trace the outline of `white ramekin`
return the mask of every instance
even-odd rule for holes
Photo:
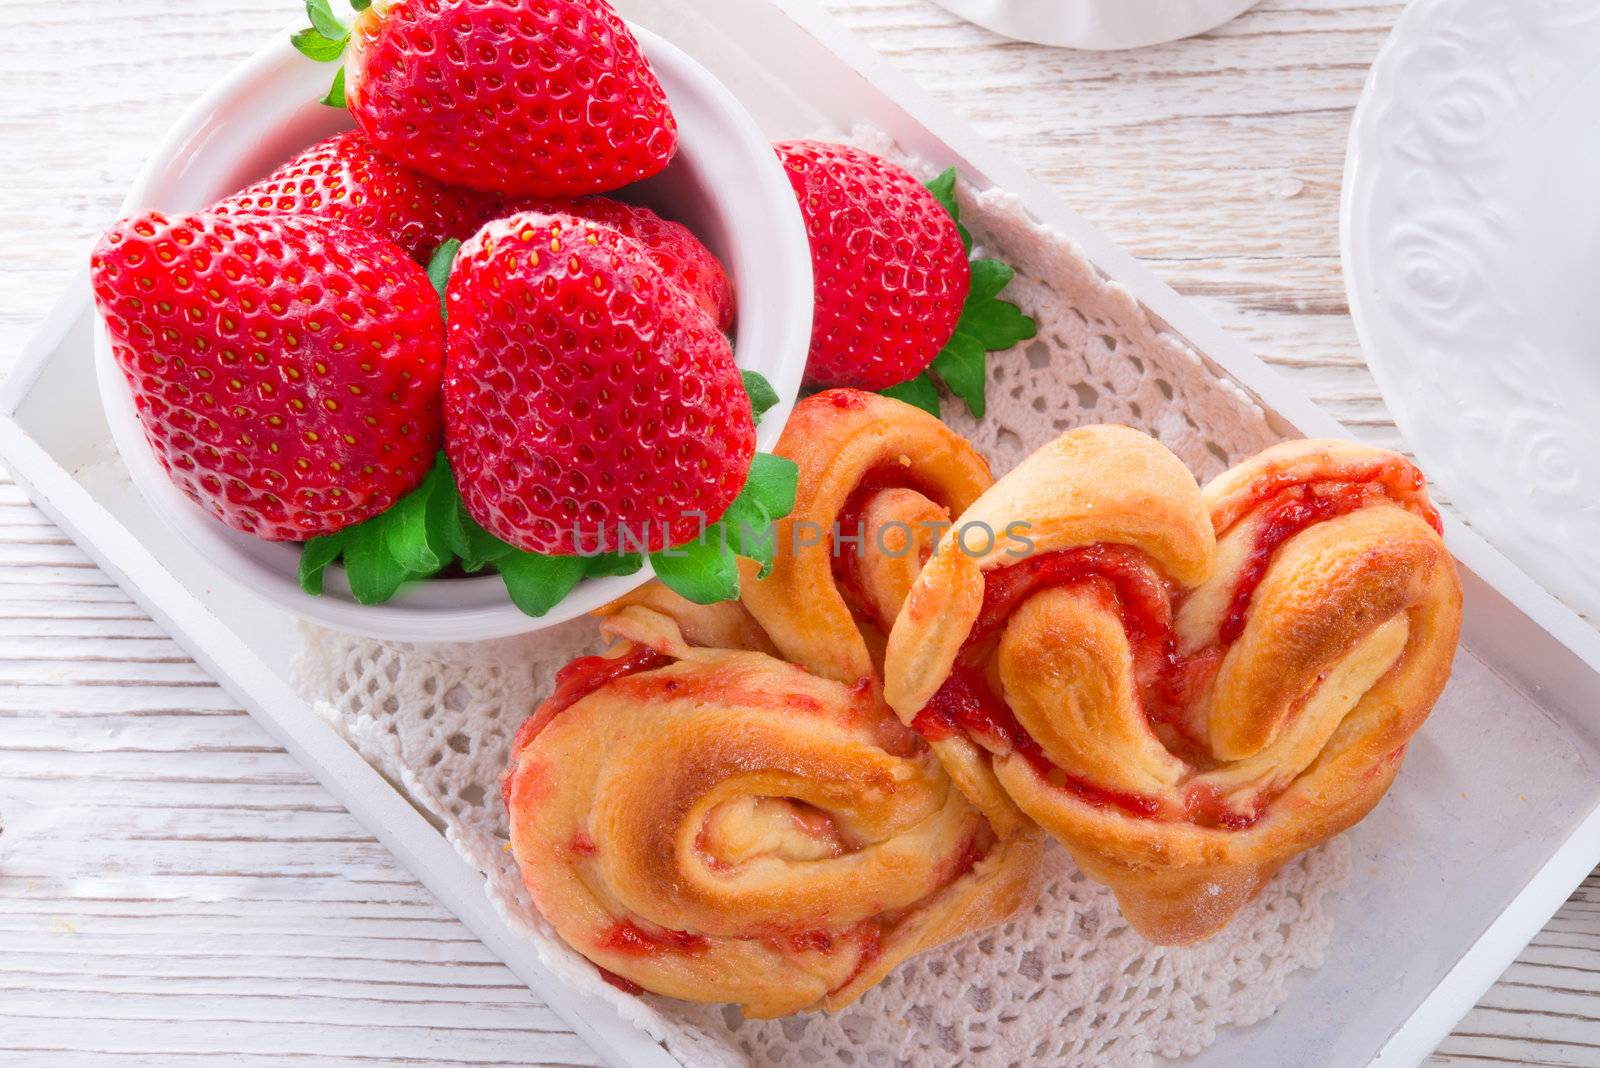
[[[764,373],[782,398],[758,430],[759,447],[771,450],[798,394],[809,342],[813,294],[808,238],[791,188],[766,136],[728,90],[684,52],[637,25],[633,29],[663,84],[680,127],[680,153],[665,173],[624,193],[688,225],[723,260],[734,282],[740,307],[735,347],[740,367]],[[645,582],[651,575],[587,580],[544,619],[531,619],[515,609],[497,575],[418,583],[384,606],[361,606],[353,600],[341,569],[330,569],[323,597],[307,596],[297,584],[298,547],[256,539],[218,523],[172,484],[147,445],[127,387],[102,327],[96,337],[96,375],[112,435],[137,489],[175,531],[230,579],[312,622],[380,639],[423,642],[475,641],[537,630],[589,612]],[[299,149],[350,125],[348,113],[319,105],[334,69],[299,56],[284,33],[223,79],[185,113],[149,159],[121,207],[125,215],[153,209],[175,212],[201,209],[277,166]]]
[[[1193,36],[1226,23],[1256,4],[1260,0],[936,0],[941,6],[992,31],[1011,38],[1056,46],[1090,50],[1115,50],[1142,47]]]

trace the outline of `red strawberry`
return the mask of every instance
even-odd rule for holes
[[[448,289],[448,364],[445,389],[447,451],[466,507],[474,519],[499,538],[527,551],[556,555],[601,551],[655,551],[697,538],[703,523],[717,520],[743,488],[755,446],[752,412],[727,340],[704,313],[650,261],[638,244],[611,228],[573,217],[524,213],[489,224],[460,249]]]
[[[908,380],[923,372],[952,337],[970,287],[970,266],[958,226],[938,200],[905,169],[856,148],[813,141],[792,141],[774,146],[795,190],[810,238],[817,304],[805,384],[818,388],[842,386],[877,391]]]
[[[639,242],[670,281],[677,284],[726,332],[732,328],[734,309],[734,292],[723,266],[687,227],[665,219],[648,208],[597,196],[576,199],[558,198],[535,198],[520,202],[511,209],[573,215],[606,225]]]
[[[444,183],[404,167],[378,150],[363,133],[352,129],[307,148],[264,179],[223,200],[212,209],[220,213],[263,212],[322,216],[368,230],[401,246],[413,258],[424,263],[444,239],[464,240],[498,211],[499,198],[481,192]]]
[[[337,531],[384,511],[419,483],[434,463],[440,441],[440,401],[444,341],[440,305],[424,271],[387,240],[330,220],[285,216],[227,216],[209,212],[171,218],[154,211],[119,222],[108,231],[91,256],[94,292],[149,443],[175,484],[229,526],[270,540],[297,541]]]
[[[656,76],[629,29],[604,0],[393,0],[375,3],[357,17],[351,31],[345,77],[345,101],[357,123],[379,147],[403,163],[447,182],[508,194],[567,196],[609,191],[661,172],[677,150],[677,126]]]

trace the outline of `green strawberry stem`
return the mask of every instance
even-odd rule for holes
[[[470,575],[493,569],[500,574],[512,602],[527,615],[540,618],[554,608],[585,578],[635,574],[644,566],[638,553],[605,553],[589,556],[552,557],[521,551],[489,534],[467,511],[446,456],[442,453],[424,481],[387,511],[365,522],[303,545],[298,580],[308,595],[322,595],[327,568],[341,560],[354,597],[363,606],[386,603],[408,584],[440,576],[452,567]],[[707,604],[738,598],[740,588],[738,556],[757,561],[762,579],[771,571],[776,548],[769,526],[793,509],[799,469],[789,460],[759,452],[754,458],[744,489],[725,513],[688,543],[650,554],[661,581],[691,601]],[[756,421],[779,401],[778,394],[761,374],[748,371],[742,375]],[[442,293],[455,250],[441,246],[429,274]],[[443,263],[439,277],[432,269]]]
[[[885,395],[910,403],[937,416],[941,414],[936,382],[940,382],[955,396],[964,401],[974,417],[981,419],[986,413],[987,353],[1006,350],[1037,335],[1037,324],[1016,305],[998,298],[1016,274],[1013,268],[999,260],[975,258],[970,261],[971,279],[968,297],[951,338],[926,371],[911,380],[881,391]],[[953,166],[926,185],[954,220],[964,246],[971,253],[972,238],[962,221],[956,196],[957,172]]]

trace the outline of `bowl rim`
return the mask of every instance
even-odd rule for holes
[[[636,575],[586,579],[543,618],[526,616],[510,601],[498,576],[487,575],[420,583],[383,605],[363,606],[353,600],[342,567],[329,568],[322,597],[307,595],[297,583],[298,547],[282,542],[281,566],[273,566],[242,548],[250,536],[224,526],[174,485],[148,446],[104,324],[97,314],[94,359],[98,390],[113,439],[136,488],[174,533],[233,580],[300,618],[366,637],[400,641],[475,641],[545,630],[597,609],[653,579],[649,558]],[[730,90],[692,57],[654,32],[629,21],[644,54],[678,93],[674,111],[692,95],[698,112],[718,117],[718,135],[730,134],[746,164],[754,164],[757,179],[746,202],[764,209],[760,229],[728,225],[729,240],[759,247],[759,259],[775,264],[780,290],[793,295],[775,305],[742,301],[734,355],[775,346],[777,372],[763,368],[780,398],[757,429],[757,449],[772,450],[798,396],[811,332],[813,308],[809,238],[788,178],[766,135]],[[185,152],[225,110],[250,91],[303,76],[306,61],[281,32],[219,79],[181,114],[145,161],[118,210],[122,218],[157,206],[155,190],[186,164]],[[277,543],[254,541],[258,552]]]

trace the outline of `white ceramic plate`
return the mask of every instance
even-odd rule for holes
[[[727,88],[685,53],[651,32],[634,27],[670,99],[679,126],[680,152],[667,171],[618,195],[647,203],[689,226],[714,251],[732,274],[739,303],[735,348],[740,367],[763,372],[782,398],[757,431],[759,448],[772,449],[799,390],[810,336],[812,295],[809,243],[791,187],[764,134]],[[97,333],[97,377],[110,428],[136,486],[190,545],[244,586],[304,618],[369,637],[405,641],[473,641],[539,630],[591,611],[649,580],[649,566],[635,576],[587,580],[540,620],[523,615],[510,601],[498,575],[414,584],[382,606],[356,604],[341,568],[329,569],[324,597],[309,597],[297,585],[299,547],[261,540],[225,527],[173,485],[148,447],[106,334]],[[285,32],[220,81],[181,118],[152,156],[122,205],[123,216],[154,208],[170,212],[201,209],[270,170],[301,148],[350,125],[348,113],[316,104],[333,69],[295,53]]]
[[[1592,618],[1600,617],[1600,73],[1600,0],[1413,0],[1375,65],[1352,130],[1344,192],[1342,239],[1349,299],[1362,344],[1395,419],[1426,470],[1473,525],[1556,595]]]
[[[1095,50],[1115,50],[1142,47],[1192,36],[1226,23],[1260,1],[1256,0],[936,0],[941,6],[992,31],[1015,39],[1062,47]]]

